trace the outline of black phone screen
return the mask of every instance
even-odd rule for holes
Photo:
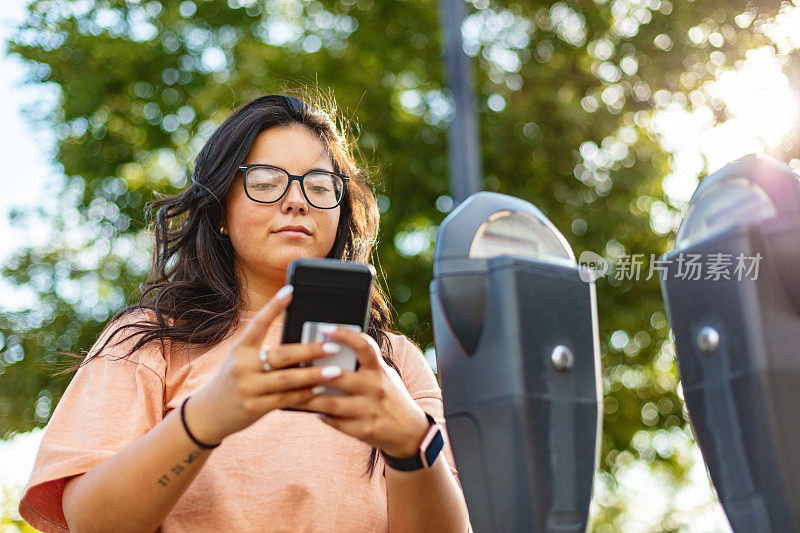
[[[291,303],[287,309],[283,330],[282,343],[298,343],[301,339],[302,325],[307,321],[315,321],[359,325],[365,332],[368,324],[370,301],[370,291],[375,272],[372,265],[334,259],[317,259],[301,258],[292,262],[287,273],[287,282],[293,285],[294,289]]]

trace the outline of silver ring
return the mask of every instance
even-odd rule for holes
[[[262,363],[262,368],[264,372],[268,372],[273,369],[272,365],[268,362],[268,352],[269,348],[262,347],[259,351],[258,354],[259,359]]]

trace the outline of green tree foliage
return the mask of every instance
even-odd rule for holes
[[[428,294],[435,232],[452,203],[448,195],[446,132],[451,110],[443,78],[442,34],[437,1],[188,0],[183,2],[35,0],[9,49],[29,62],[32,82],[55,84],[61,93],[54,111],[40,116],[59,133],[55,158],[65,177],[52,241],[45,247],[21,249],[3,268],[3,277],[35,290],[39,303],[28,312],[0,316],[4,348],[0,362],[0,434],[7,436],[45,424],[70,377],[51,378],[60,350],[88,350],[112,312],[139,298],[138,286],[148,266],[150,241],[144,231],[143,206],[156,192],[173,193],[185,187],[194,155],[214,127],[235,107],[262,93],[282,91],[287,82],[330,87],[344,116],[356,122],[362,160],[381,178],[380,205],[383,213],[379,260],[398,315],[398,327],[424,347],[433,345]],[[484,172],[484,188],[531,200],[561,229],[577,253],[590,249],[614,262],[622,253],[661,254],[670,247],[670,236],[652,229],[652,208],[678,212],[660,187],[671,161],[650,124],[655,110],[672,102],[688,107],[711,105],[721,121],[727,117],[720,103],[706,97],[702,87],[721,69],[733,67],[751,46],[769,44],[757,26],[779,11],[776,2],[754,1],[737,5],[721,0],[581,0],[567,3],[538,0],[473,0],[464,27],[465,48],[473,59]],[[599,279],[598,295],[606,409],[601,467],[612,474],[621,454],[641,458],[680,477],[684,467],[669,454],[631,443],[636,432],[688,428],[677,388],[677,377],[657,276],[645,281]],[[690,28],[703,28],[706,38],[689,38]],[[787,66],[797,76],[798,61]]]

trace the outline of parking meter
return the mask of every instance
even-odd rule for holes
[[[797,414],[800,397],[800,181],[790,168],[769,158],[749,156],[731,164],[704,179],[693,196],[678,233],[674,251],[665,255],[662,288],[677,352],[684,397],[696,438],[731,526],[737,532],[773,532],[800,531],[800,418]]]
[[[441,223],[434,252],[434,278],[430,286],[436,356],[449,435],[474,532],[584,532],[586,525],[601,436],[601,387],[594,283],[582,281],[582,273],[566,240],[536,207],[520,199],[498,193],[479,192],[470,196]]]

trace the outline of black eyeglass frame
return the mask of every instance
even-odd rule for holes
[[[299,181],[302,194],[308,203],[312,206],[318,209],[333,209],[340,205],[343,198],[346,186],[350,178],[343,174],[322,169],[312,169],[302,175],[294,175],[282,168],[273,165],[265,164],[243,164],[237,168],[242,171],[243,179],[243,184],[246,196],[254,202],[268,204],[278,202],[283,198],[290,188],[293,181]],[[289,178],[286,188],[276,200],[267,202],[268,201],[257,200],[250,196],[246,183],[246,175],[250,168],[272,168],[284,172]],[[338,177],[343,180],[342,189],[342,193],[336,204],[330,207],[320,207],[311,202],[304,188],[304,178],[308,175],[315,173],[327,173]]]

